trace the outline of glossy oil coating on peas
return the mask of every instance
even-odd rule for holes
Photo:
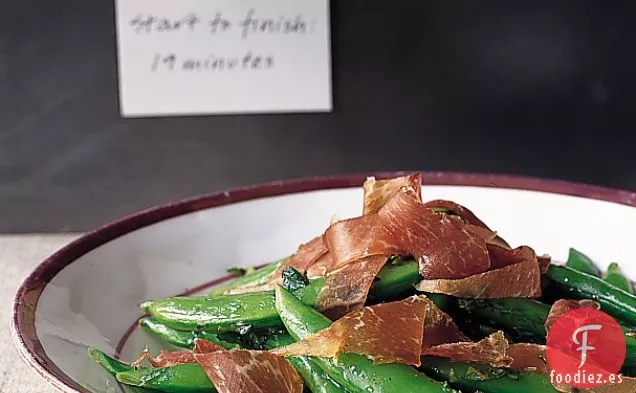
[[[619,289],[597,277],[574,270],[564,266],[551,265],[546,275],[550,280],[550,283],[567,298],[580,299],[589,299],[597,301],[601,306],[601,310],[623,322],[631,326],[636,326],[636,296]]]
[[[493,368],[485,365],[456,362],[444,359],[425,356],[422,360],[422,368],[428,374],[438,379],[448,381],[450,385],[459,389],[464,393],[558,393],[551,384],[548,375],[535,372],[517,372],[509,370]]]

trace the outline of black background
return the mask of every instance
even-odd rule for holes
[[[634,111],[636,100],[635,10],[633,1],[568,1],[332,0],[332,38],[334,111],[330,114],[262,115],[143,119],[122,119],[118,110],[114,5],[110,0],[4,1],[0,17],[0,232],[85,230],[145,207],[194,194],[265,181],[313,175],[380,170],[416,169],[511,173],[559,178],[636,190],[635,126]]]

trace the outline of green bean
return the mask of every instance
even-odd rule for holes
[[[584,254],[573,248],[569,249],[568,259],[565,265],[575,270],[598,277],[601,277],[601,272],[592,260]]]
[[[420,391],[430,393],[448,393],[447,389],[441,384],[427,377],[411,367],[401,364],[375,364],[362,355],[350,354],[341,354],[338,359],[315,358],[322,369],[337,382],[352,392],[364,393],[369,392],[379,393],[396,392],[411,392]],[[276,290],[276,306],[282,320],[290,334],[297,340],[301,339],[328,327],[332,323],[329,319],[305,304],[283,288],[278,286]]]
[[[603,276],[603,280],[616,287],[630,294],[634,295],[634,289],[633,282],[623,275],[618,263],[611,263],[608,267],[607,273]]]
[[[517,372],[505,369],[499,369],[473,363],[455,362],[445,359],[430,357],[424,357],[422,361],[422,367],[427,374],[439,380],[447,381],[452,386],[466,393],[558,393],[551,384],[548,375],[537,372]]]
[[[597,301],[601,306],[602,311],[632,326],[636,325],[636,296],[617,288],[597,277],[574,270],[564,266],[551,265],[545,276],[550,279],[550,283],[556,287],[559,291],[565,293],[568,297],[578,299],[589,299]]]
[[[209,379],[203,369],[197,364],[183,364],[161,368],[142,368],[134,370],[120,372],[116,374],[116,379],[123,384],[152,389],[168,393],[183,393],[216,392],[215,387]]]
[[[214,288],[209,293],[209,295],[220,295],[231,289],[243,288],[262,285],[266,284],[270,278],[287,259],[288,258],[283,259],[252,271],[225,284]]]
[[[237,344],[224,341],[219,339],[217,334],[206,332],[208,331],[182,331],[176,330],[158,322],[155,318],[150,317],[140,319],[139,324],[146,331],[155,335],[170,344],[184,348],[192,348],[196,338],[201,338],[210,341],[227,349],[233,349],[241,347]]]

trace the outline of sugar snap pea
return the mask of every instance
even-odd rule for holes
[[[287,257],[276,262],[271,263],[267,265],[252,271],[227,283],[214,288],[209,293],[209,295],[220,295],[227,291],[232,289],[263,285],[267,283],[269,279],[287,259]]]
[[[601,272],[592,260],[584,254],[574,248],[570,248],[567,261],[566,266],[575,270],[598,277],[601,277]]]
[[[315,358],[323,370],[332,378],[351,392],[361,393],[372,392],[376,393],[405,392],[449,393],[448,389],[442,384],[435,381],[421,373],[412,367],[401,364],[375,364],[362,355],[350,354],[341,354],[338,359]],[[329,319],[305,304],[283,288],[278,286],[276,290],[276,306],[283,322],[294,339],[301,339],[328,327],[332,323]]]
[[[510,370],[493,368],[486,365],[471,363],[455,362],[445,359],[425,356],[422,360],[422,367],[427,374],[439,380],[447,381],[452,386],[466,393],[558,393],[551,384],[548,375],[536,372],[517,372]]]
[[[89,355],[93,360],[99,364],[108,372],[112,375],[115,375],[119,372],[127,371],[132,370],[132,367],[128,364],[115,359],[107,355],[102,351],[94,347],[90,347],[88,350]]]
[[[114,359],[95,348],[90,348],[89,355],[110,373],[116,376],[119,382],[132,386],[166,392],[211,392],[215,391],[201,368],[196,364],[181,365],[162,368],[147,368],[133,369],[127,364]],[[288,357],[290,362],[301,376],[310,390],[314,393],[347,393],[347,391],[330,378],[319,366],[314,359],[307,357]],[[288,333],[274,333],[265,338],[263,349],[270,349],[290,344],[294,341]],[[199,332],[178,332],[165,327],[159,329],[163,337],[174,338],[180,333],[186,333],[193,343],[195,337],[203,337]],[[183,346],[191,341],[178,338]],[[158,330],[156,321],[152,321],[154,325],[153,333]]]
[[[233,331],[242,326],[252,325],[256,328],[276,327],[282,325],[274,307],[274,294],[271,290],[267,292],[260,292],[209,297],[174,297],[151,302],[147,302],[142,305],[143,309],[161,323],[173,329],[190,331],[197,330],[206,330],[213,333]]]
[[[216,389],[203,370],[198,364],[183,364],[161,368],[142,368],[117,373],[116,378],[119,382],[128,385],[152,389],[168,393],[204,393],[216,392]]]
[[[314,393],[348,393],[348,391],[329,376],[320,366],[315,358],[309,357],[291,356],[287,358],[303,379],[307,387]],[[284,334],[280,335],[272,335],[267,341],[267,348],[271,349],[291,344],[295,341],[290,334]]]
[[[568,267],[564,266],[551,265],[546,275],[552,286],[567,297],[578,299],[589,299],[597,301],[601,306],[601,310],[631,326],[636,326],[636,296],[622,290],[595,276],[577,271]]]
[[[176,330],[158,322],[154,317],[147,317],[140,320],[139,324],[143,329],[152,334],[173,345],[184,348],[192,348],[196,338],[201,338],[210,341],[227,349],[232,349],[241,347],[238,344],[225,341],[219,339],[217,334],[206,332],[208,331],[182,331]]]
[[[402,298],[406,296],[414,290],[414,286],[421,278],[418,263],[412,259],[402,260],[396,263],[389,262],[383,267],[377,275],[369,293],[369,299],[372,301],[383,301],[393,299]]]
[[[142,304],[142,308],[160,323],[173,329],[187,331],[206,330],[211,333],[237,330],[240,326],[251,325],[257,328],[262,328],[282,326],[274,305],[274,295],[272,291],[259,292],[230,295],[221,295],[209,297],[176,297],[157,300]],[[413,259],[394,266],[387,265],[382,269],[380,277],[373,285],[369,295],[378,300],[390,295],[394,290],[412,288],[420,277],[417,264]],[[315,305],[317,297],[325,282],[324,277],[310,281],[306,287],[294,294],[302,299],[304,303],[311,306]]]
[[[503,299],[458,299],[457,306],[471,315],[476,315],[493,321],[499,325],[518,334],[524,341],[528,341],[545,344],[547,334],[544,325],[550,310],[550,306],[532,299],[520,298],[505,298]],[[621,326],[625,333],[626,347],[626,357],[624,361],[624,367],[636,367],[636,339],[627,326]]]
[[[630,294],[634,295],[634,287],[633,282],[626,277],[622,272],[618,264],[619,263],[611,263],[608,267],[607,271],[603,277],[603,280],[620,289]]]
[[[510,331],[522,341],[528,341],[540,343],[545,343],[546,331],[544,325],[550,309],[549,305],[540,302],[532,299],[520,298],[484,299],[476,299],[458,298],[456,304],[459,309],[468,313],[494,322]]]

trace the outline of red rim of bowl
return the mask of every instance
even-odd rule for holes
[[[13,310],[12,335],[22,357],[41,375],[61,391],[91,393],[61,370],[47,355],[37,335],[35,327],[35,313],[40,295],[48,283],[62,270],[80,257],[100,246],[114,239],[136,230],[167,219],[202,210],[254,199],[325,189],[334,189],[360,186],[367,177],[385,178],[399,176],[417,171],[400,171],[307,178],[266,183],[258,185],[238,188],[227,191],[208,194],[148,209],[118,220],[87,233],[56,252],[41,263],[24,281],[16,293]],[[452,172],[422,172],[423,184],[432,185],[469,186],[514,189],[537,191],[596,199],[636,207],[636,192],[557,180],[501,174],[464,173]]]

